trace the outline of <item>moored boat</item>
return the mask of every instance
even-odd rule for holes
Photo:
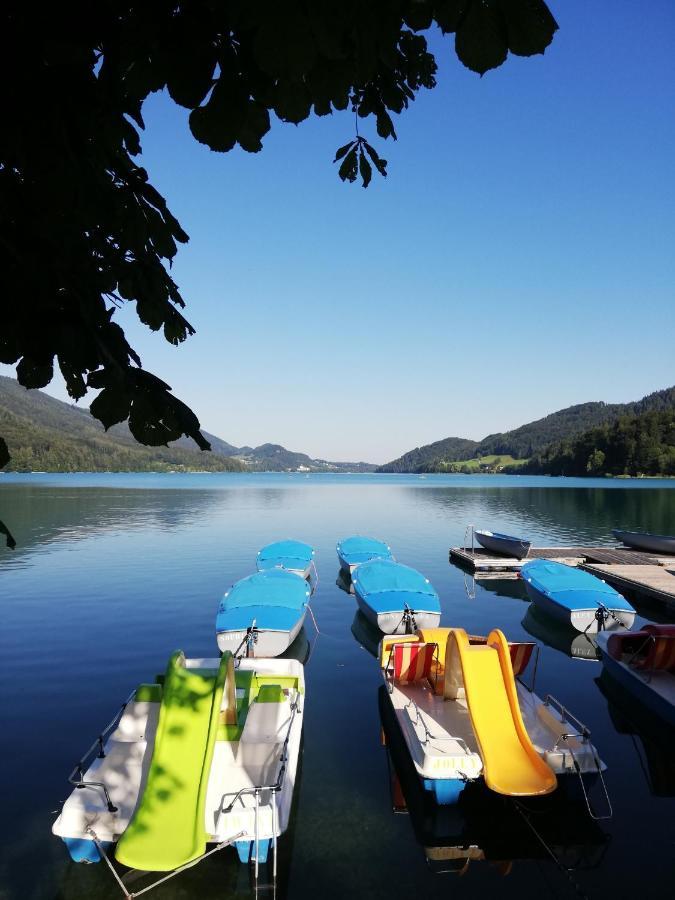
[[[621,594],[605,582],[583,570],[545,559],[538,559],[524,564],[520,572],[530,598],[540,611],[564,623],[572,625],[577,631],[592,634],[605,630],[630,629],[635,619],[635,610]]]
[[[171,656],[164,678],[136,689],[75,768],[69,780],[74,787],[52,829],[65,843],[74,861],[93,862],[114,855],[120,864],[146,872],[177,872],[229,844],[235,845],[241,861],[262,863],[288,825],[301,739],[304,704],[304,668],[295,660],[239,660],[235,670],[234,657],[228,652],[220,659],[187,659],[179,650]]]
[[[667,535],[660,535],[643,532],[635,532],[613,529],[612,533],[617,539],[627,546],[636,549],[658,554],[665,554],[670,555],[675,554],[675,536]]]
[[[376,559],[359,565],[352,575],[355,594],[359,607],[369,621],[386,634],[398,634],[411,633],[418,628],[432,628],[438,625],[441,611],[439,597],[430,582],[423,574],[412,568],[389,560]]]
[[[500,533],[495,533],[485,530],[474,530],[474,534],[478,542],[486,549],[492,552],[509,557],[509,558],[520,559],[527,557],[531,546],[531,542],[521,538]]]
[[[304,578],[310,578],[314,565],[315,550],[308,544],[294,540],[281,540],[269,544],[260,549],[257,555],[256,566],[258,571],[266,571],[276,568],[281,568],[299,575]]]
[[[217,643],[221,652],[229,650],[238,656],[275,657],[286,651],[296,638],[303,625],[310,596],[310,588],[304,577],[280,568],[274,568],[266,571],[258,572],[235,583],[220,602],[216,618]]]
[[[644,706],[670,726],[675,726],[675,625],[646,624],[637,632],[599,635],[597,641],[605,671],[630,693],[637,703]]]
[[[557,776],[597,777],[605,767],[590,740],[590,732],[550,695],[543,701],[517,678],[527,667],[535,645],[531,643],[508,643],[502,633],[495,629],[486,637],[469,636],[462,628],[419,629],[415,635],[383,638],[380,650],[380,664],[390,702],[416,770],[424,786],[442,805],[456,802],[467,784],[481,778],[492,791],[509,796],[541,796],[552,792],[557,787]]]
[[[343,539],[337,543],[336,549],[341,569],[351,575],[357,567],[363,563],[376,559],[386,559],[394,561],[394,557],[388,544],[376,539],[358,535]]]

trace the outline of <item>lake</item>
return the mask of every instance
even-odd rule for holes
[[[169,654],[180,646],[188,656],[215,656],[214,618],[220,596],[236,580],[254,571],[256,551],[267,542],[289,536],[314,545],[320,582],[312,603],[320,634],[305,624],[310,650],[303,752],[290,831],[280,839],[279,897],[484,897],[494,890],[503,898],[672,896],[675,879],[675,756],[671,743],[634,718],[624,699],[610,705],[598,682],[601,663],[572,655],[570,638],[538,627],[541,649],[536,692],[558,696],[588,727],[608,768],[606,778],[614,813],[611,820],[593,823],[579,804],[492,803],[479,796],[463,812],[422,818],[406,793],[409,813],[392,811],[401,804],[395,752],[382,747],[378,695],[381,678],[370,648],[374,639],[356,615],[355,599],[337,586],[336,540],[357,532],[387,539],[399,561],[424,571],[442,597],[442,623],[482,634],[497,626],[511,639],[532,639],[523,623],[529,608],[520,582],[502,580],[478,583],[448,562],[448,548],[462,542],[466,524],[527,536],[536,544],[612,543],[612,527],[675,533],[675,482],[553,479],[518,476],[443,476],[258,474],[0,475],[0,515],[15,533],[17,550],[0,550],[0,692],[2,715],[0,898],[71,899],[121,897],[105,866],[74,865],[50,827],[69,791],[66,776],[133,687],[164,670]],[[148,896],[162,898],[253,897],[246,870],[229,848]],[[431,866],[424,853],[438,834],[456,836],[442,846],[470,846],[459,863],[448,850]],[[659,617],[658,610],[638,601],[639,622]]]

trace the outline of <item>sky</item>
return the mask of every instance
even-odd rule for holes
[[[177,349],[136,323],[132,305],[116,315],[148,369],[164,379],[194,409],[205,429],[238,446],[272,442],[322,458],[383,463],[410,449],[452,435],[479,439],[587,400],[628,401],[675,383],[675,303],[675,56],[672,51],[675,11],[673,0],[549,0],[560,29],[543,57],[513,58],[481,79],[457,62],[452,36],[430,35],[439,66],[437,89],[423,92],[395,122],[399,141],[382,141],[369,121],[360,130],[389,162],[387,180],[375,176],[368,190],[338,181],[334,151],[353,136],[353,115],[344,112],[292,126],[275,120],[260,154],[211,152],[190,137],[186,112],[158,93],[145,102],[142,163],[192,239],[178,253],[171,271],[188,303],[187,316],[198,333]],[[47,391],[66,400],[57,380]]]

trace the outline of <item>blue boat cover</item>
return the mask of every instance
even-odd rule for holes
[[[339,542],[336,546],[338,557],[350,565],[357,565],[373,559],[392,559],[391,548],[385,543],[376,539],[360,536],[352,536]]]
[[[257,567],[259,571],[266,570],[278,567],[290,569],[306,569],[312,560],[315,552],[311,546],[302,542],[293,540],[282,540],[267,545],[258,552],[257,559]]]
[[[604,581],[583,570],[545,559],[538,559],[527,563],[521,568],[521,577],[525,580],[537,591],[570,610],[578,610],[592,608],[600,604],[615,610],[635,611],[622,595]]]
[[[440,602],[437,594],[427,578],[423,574],[412,568],[392,561],[376,559],[359,566],[354,572],[353,581],[355,590],[367,605],[377,612],[402,610],[406,605],[414,609],[440,613]]]
[[[280,568],[276,568],[268,571],[258,572],[239,581],[225,594],[219,605],[216,622],[216,630],[220,631],[238,627],[229,623],[240,619],[230,619],[227,614],[238,608],[249,626],[254,612],[258,620],[258,627],[264,627],[259,618],[261,609],[279,609],[278,618],[284,618],[284,608],[294,613],[293,624],[306,606],[310,595],[310,589],[305,579],[298,575]]]

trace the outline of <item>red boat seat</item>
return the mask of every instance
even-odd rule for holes
[[[509,648],[514,677],[520,675],[525,669],[530,661],[535,644],[531,642],[527,643],[510,643]]]
[[[632,667],[646,672],[655,671],[675,671],[675,626],[650,624],[645,626],[638,632],[623,634],[615,634],[610,637],[608,643],[608,652],[613,658],[621,660],[625,657]]]
[[[434,643],[421,643],[408,642],[393,645],[393,680],[403,684],[408,684],[424,680],[431,681],[431,677],[433,662],[438,653],[438,645]]]

